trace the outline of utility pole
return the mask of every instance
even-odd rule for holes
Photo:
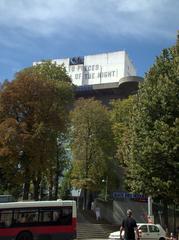
[[[103,179],[102,182],[105,183],[105,201],[107,201],[108,187],[108,176],[105,178],[107,179]]]

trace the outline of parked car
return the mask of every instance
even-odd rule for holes
[[[165,240],[166,236],[166,232],[165,231],[161,226],[162,225],[157,224],[139,223],[137,224],[141,240]],[[120,231],[118,231],[110,233],[109,238],[111,240],[119,240],[120,238]],[[124,230],[122,233],[122,238],[124,238]]]

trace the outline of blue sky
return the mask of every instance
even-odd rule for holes
[[[175,44],[177,30],[179,30],[179,0],[0,0],[0,81],[7,79],[12,80],[16,72],[26,67],[31,66],[33,61],[38,61],[44,59],[54,59],[67,57],[80,56],[99,53],[122,50],[126,50],[133,61],[137,71],[137,75],[144,76],[154,62],[156,56],[160,55],[163,48],[167,48]]]

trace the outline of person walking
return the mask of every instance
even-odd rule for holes
[[[127,216],[124,220],[123,218],[122,224],[120,228],[120,236],[121,240],[123,238],[122,233],[124,229],[124,239],[127,240],[135,240],[135,229],[136,231],[137,238],[138,240],[140,239],[139,235],[139,231],[138,231],[136,222],[134,218],[132,216],[132,211],[133,210],[129,209],[127,211]]]
[[[96,220],[99,221],[101,218],[100,209],[101,208],[97,207],[95,209],[96,216]]]

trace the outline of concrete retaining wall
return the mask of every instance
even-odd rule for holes
[[[114,224],[121,224],[122,220],[126,215],[127,208],[128,209],[132,209],[134,218],[135,218],[137,222],[146,222],[147,220],[147,203],[141,202],[137,202],[128,200],[122,201],[110,201],[106,202],[98,199],[96,199],[94,205],[95,207],[99,207],[100,209],[101,218],[102,218]]]

